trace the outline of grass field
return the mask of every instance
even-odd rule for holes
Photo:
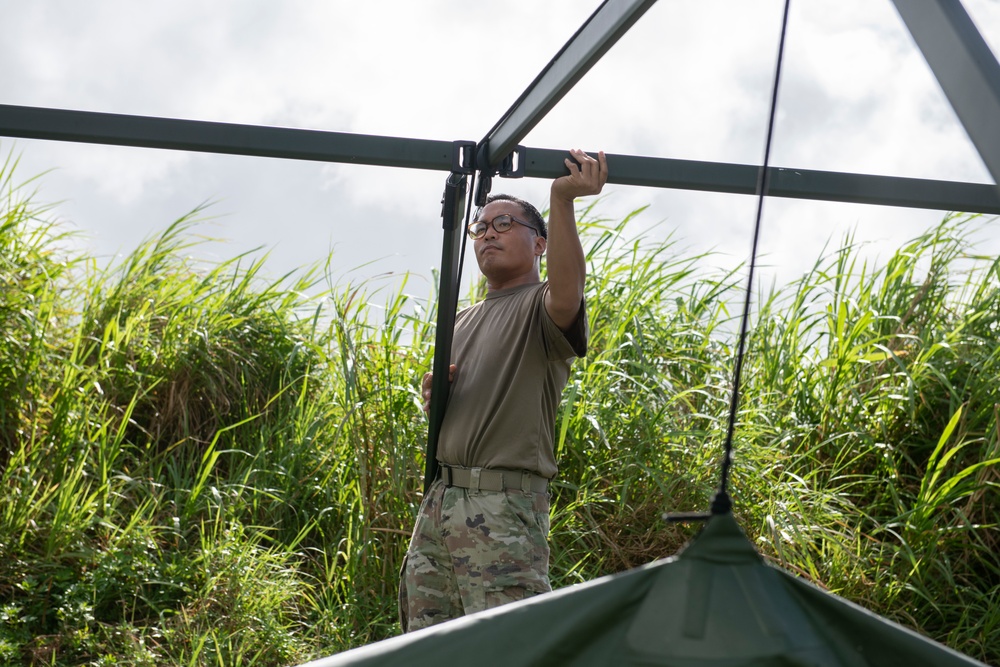
[[[420,495],[426,427],[417,385],[433,359],[435,293],[412,293],[405,279],[392,287],[336,283],[322,264],[278,280],[265,278],[260,257],[240,256],[213,265],[197,261],[199,210],[176,222],[108,269],[69,251],[63,231],[6,162],[0,179],[0,665],[292,665],[396,634],[396,576]],[[766,559],[852,601],[988,663],[1000,664],[1000,351],[1000,264],[996,257],[976,257],[968,239],[986,220],[955,214],[872,265],[852,237],[836,240],[801,280],[756,293],[736,436],[731,488],[737,518]],[[672,555],[697,529],[661,521],[663,512],[705,510],[718,481],[744,272],[713,270],[714,257],[683,255],[674,241],[630,238],[629,220],[603,221],[588,209],[582,227],[589,266],[590,354],[575,365],[555,431],[561,472],[554,488],[552,584],[561,587]]]

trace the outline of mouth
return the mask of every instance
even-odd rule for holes
[[[500,246],[489,244],[491,245],[484,245],[480,250],[480,255],[485,254],[490,251],[500,251]]]

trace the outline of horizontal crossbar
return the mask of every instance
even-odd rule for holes
[[[0,136],[127,146],[314,161],[348,163],[449,171],[452,167],[452,142],[251,125],[4,105],[0,105]]]
[[[0,136],[315,161],[449,171],[453,169],[454,142],[323,131],[4,105],[0,105]],[[1000,194],[994,185],[772,167],[769,194],[773,196],[977,213],[1000,214]],[[758,166],[626,155],[609,155],[610,182],[616,184],[754,195]],[[524,176],[549,179],[565,173],[565,151],[525,148]]]
[[[1000,191],[995,185],[776,167],[770,167],[769,196],[975,213],[1000,214]],[[608,154],[609,182],[641,186],[753,195],[756,190],[758,166],[736,164]],[[554,178],[565,173],[565,151],[528,148],[525,152],[525,177]]]

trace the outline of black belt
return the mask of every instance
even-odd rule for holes
[[[498,491],[507,490],[518,490],[536,492],[546,492],[548,488],[548,479],[530,472],[485,468],[467,468],[447,466],[442,464],[440,468],[440,477],[447,486],[452,486],[474,490]]]

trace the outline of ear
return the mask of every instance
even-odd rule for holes
[[[535,256],[541,257],[545,253],[547,246],[547,240],[543,237],[539,235],[535,236],[534,252]]]

